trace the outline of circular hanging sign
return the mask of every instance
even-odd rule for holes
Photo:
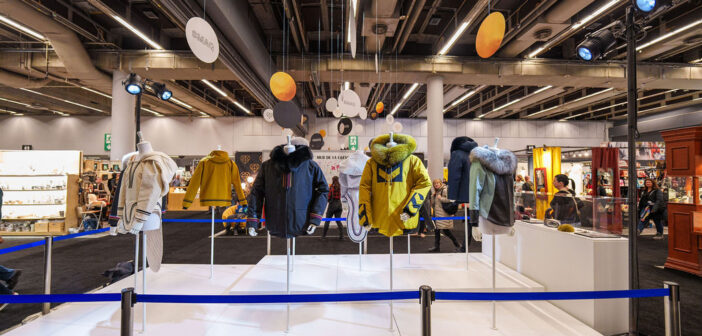
[[[358,115],[361,120],[363,120],[367,119],[368,115],[368,113],[366,109],[364,108],[360,108],[359,111]]]
[[[395,122],[392,127],[393,132],[398,133],[402,131],[403,129],[403,125],[401,123],[397,122]]]
[[[364,130],[364,126],[361,124],[357,123],[353,129],[355,134],[358,135],[363,135]]]
[[[288,74],[284,72],[276,72],[271,76],[269,83],[271,91],[276,98],[282,101],[290,101],[295,97],[296,93],[296,84],[293,78]]]
[[[351,119],[347,118],[341,118],[338,123],[337,128],[339,134],[343,136],[350,134],[351,131],[353,126]]]
[[[262,114],[265,121],[267,122],[271,122],[275,121],[274,115],[274,111],[271,109],[265,109]]]
[[[321,150],[324,144],[323,136],[318,133],[316,133],[311,136],[310,145],[309,147],[314,150]]]
[[[479,28],[476,38],[476,50],[479,56],[483,58],[490,58],[499,48],[503,39],[505,31],[505,19],[502,13],[498,12],[493,12],[484,19]]]
[[[327,133],[325,129],[323,129],[318,132],[322,137],[326,137]]]
[[[374,111],[372,111],[370,112],[368,117],[372,120],[376,120],[377,119],[379,115],[378,112]]]
[[[344,116],[350,117],[354,117],[358,115],[361,104],[359,96],[352,90],[343,90],[339,96],[338,100],[338,104],[341,111]]]
[[[392,125],[394,122],[394,116],[390,114],[386,116],[386,122],[388,125]]]
[[[375,107],[375,111],[379,114],[382,113],[383,109],[384,109],[384,105],[383,102],[378,102]]]
[[[324,101],[323,97],[319,96],[318,96],[314,98],[313,102],[316,107],[321,107],[324,102]]]
[[[330,98],[326,101],[325,105],[325,109],[326,107],[327,111],[332,112],[336,109],[337,109],[338,105],[337,100],[334,98]]]
[[[219,45],[217,36],[212,27],[207,21],[199,17],[194,17],[189,19],[186,25],[186,36],[187,42],[191,50],[196,57],[203,62],[208,63],[212,63],[217,60],[219,53]]]
[[[301,123],[302,119],[302,114],[296,104],[292,102],[285,101],[283,102],[278,102],[275,106],[273,111],[274,113],[274,118],[277,124],[284,128],[293,128]]]
[[[333,116],[336,118],[340,118],[344,115],[343,114],[338,106],[333,112]]]

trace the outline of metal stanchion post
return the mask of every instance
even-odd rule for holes
[[[468,203],[463,203],[464,211],[464,219],[465,233],[464,244],[466,260],[466,269],[468,269],[469,259],[469,245],[470,239],[469,235],[472,234],[469,232],[471,228],[470,227],[468,217]]]
[[[267,255],[271,255],[271,237],[270,232],[267,232]]]
[[[294,236],[292,239],[292,256],[290,272],[294,272],[295,259],[296,251],[296,240]]]
[[[214,271],[214,236],[215,214],[215,208],[216,207],[212,206],[210,207],[211,213],[211,240],[210,271],[210,279],[214,278],[213,277]]]
[[[393,254],[394,250],[393,245],[393,236],[389,236],[389,246],[390,268],[390,283],[389,281],[390,288],[390,292],[394,291],[393,290]],[[393,302],[394,301],[390,300],[390,317],[389,321],[390,325],[390,331],[394,330],[393,317]]]
[[[51,294],[52,263],[52,247],[53,237],[45,237],[45,242],[44,265],[44,294]],[[48,303],[43,303],[42,314],[45,315],[50,312],[50,303],[46,302]]]
[[[410,235],[408,232],[407,237],[407,244],[408,264],[411,264],[411,242]]]
[[[680,303],[679,285],[674,282],[664,281],[664,287],[670,289],[670,295],[664,299],[665,330],[665,336],[682,336],[681,326]]]
[[[434,293],[431,287],[426,285],[424,285],[419,288],[420,294],[421,316],[421,336],[431,336],[431,303],[435,300]]]
[[[124,288],[121,292],[121,331],[120,336],[133,336],[133,308],[136,300],[134,300],[135,296],[134,292],[134,288]]]

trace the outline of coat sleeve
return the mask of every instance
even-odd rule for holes
[[[665,209],[667,200],[666,202],[665,197],[665,196],[663,192],[659,190],[655,190],[655,199],[653,207],[652,205],[651,213],[655,213],[656,214],[661,212]]]
[[[247,202],[248,206],[246,214],[247,216],[247,227],[257,227],[259,220],[262,216],[265,194],[265,190],[266,182],[265,178],[268,167],[267,168],[268,162],[264,162],[261,167],[256,178],[249,194],[248,200]]]
[[[116,227],[118,222],[120,218],[118,214],[119,203],[122,178],[124,174],[124,171],[122,171],[119,178],[118,182],[115,187],[115,192],[109,215],[108,222],[111,227]]]
[[[199,190],[203,172],[204,161],[200,161],[197,166],[191,178],[188,186],[181,206],[185,209],[189,208],[192,204]]]
[[[373,222],[372,213],[372,197],[371,199],[372,184],[373,168],[371,163],[369,160],[365,166],[362,175],[359,187],[359,223],[365,227],[372,227]]]
[[[409,198],[403,206],[403,211],[411,216],[415,216],[421,208],[422,205],[425,200],[428,193],[431,188],[431,181],[429,176],[420,159],[415,156],[410,156],[410,172],[408,172],[414,176],[415,183],[411,188],[409,194]]]
[[[137,223],[142,223],[146,221],[151,214],[151,211],[156,208],[156,204],[161,201],[161,193],[164,187],[161,182],[162,182],[161,175],[162,173],[158,165],[153,161],[149,161],[141,163],[141,184],[138,189],[136,209],[135,210],[135,219]]]
[[[448,165],[448,198],[451,200],[458,200],[459,196],[458,191],[459,193],[460,182],[464,164],[468,163],[455,152],[451,154],[451,156]]]
[[[116,215],[117,219],[116,226],[120,219],[125,218],[124,209],[126,205],[125,203],[126,201],[125,190],[125,185],[128,179],[127,172],[126,166],[120,177],[120,184],[119,188],[120,192],[117,198],[117,203],[118,205]],[[127,163],[127,168],[129,165]]]
[[[321,169],[315,162],[312,166],[313,178],[313,186],[312,197],[310,203],[309,216],[308,223],[317,226],[320,224],[325,209],[328,201],[329,189],[327,182]]]
[[[478,223],[478,219],[480,214],[480,196],[485,183],[486,175],[485,171],[482,167],[482,165],[477,162],[472,164],[471,165],[470,173],[469,190],[469,209],[470,223],[474,224]]]
[[[234,185],[235,190],[237,195],[238,201],[240,205],[247,206],[247,201],[244,192],[242,188],[241,183],[240,173],[237,165],[232,160],[232,172],[231,170],[232,178],[232,182]]]

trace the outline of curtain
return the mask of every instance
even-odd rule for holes
[[[544,219],[546,209],[550,208],[550,203],[553,198],[554,191],[553,182],[555,175],[561,174],[561,147],[541,147],[533,149],[534,168],[546,168],[546,180],[547,188],[543,194],[540,190],[534,190],[537,192],[536,199],[536,215],[538,219]],[[534,173],[535,179],[533,182],[536,189],[536,173]]]
[[[620,183],[619,154],[619,149],[614,147],[594,147],[592,150],[592,168],[593,184],[592,193],[594,206],[593,207],[593,225],[598,231],[616,234],[621,234],[623,230],[623,214],[622,207],[626,207],[627,201],[626,199],[621,198]],[[605,197],[598,195],[598,184],[599,178],[598,173],[599,169],[603,169],[607,171],[611,169],[612,175],[612,197]],[[636,186],[629,186],[632,193],[636,193]],[[636,213],[633,215],[638,217]]]

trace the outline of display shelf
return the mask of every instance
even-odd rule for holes
[[[27,204],[4,204],[2,205],[3,207],[8,206],[41,206],[60,205],[64,205],[67,203],[63,202],[65,203],[45,203]]]

